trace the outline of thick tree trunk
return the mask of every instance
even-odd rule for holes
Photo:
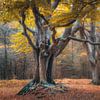
[[[46,56],[45,52],[40,51],[40,49],[37,49],[35,53],[35,55],[36,67],[34,79],[36,82],[37,83],[41,82],[46,83],[56,84],[55,83],[53,80],[52,73],[53,62],[54,60],[54,55],[52,54],[47,54]]]

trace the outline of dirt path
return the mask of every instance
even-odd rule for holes
[[[100,100],[100,86],[95,86],[91,84],[90,85],[91,80],[83,79],[62,79],[60,80],[60,79],[55,81],[58,83],[61,83],[65,85],[67,88],[69,90],[64,93],[51,94],[43,98],[39,98],[37,99],[34,95],[30,94],[32,95],[20,96],[16,96],[16,94],[23,86],[29,82],[29,80],[16,80],[4,81],[0,81],[0,100]]]

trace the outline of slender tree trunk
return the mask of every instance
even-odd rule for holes
[[[34,80],[38,83],[40,81],[40,77],[39,74],[40,76],[39,71],[39,52],[40,52],[39,48],[34,52],[36,64],[35,75]]]
[[[46,73],[47,81],[49,83],[55,84],[55,82],[53,80],[52,71],[54,59],[54,55],[53,54],[51,55],[50,56],[48,60]]]
[[[39,67],[40,75],[40,82],[46,82],[46,60],[43,52],[40,52],[39,62],[40,64],[40,69]]]
[[[26,77],[26,55],[24,53],[23,57],[24,55],[23,64],[23,79],[27,78]]]
[[[7,77],[8,75],[6,74],[10,74],[8,72],[8,59],[7,46],[7,38],[6,40],[7,37],[5,32],[4,35],[4,47],[5,51],[4,49],[5,53],[5,56],[4,54],[5,58],[4,71],[4,79],[5,79],[9,78]]]

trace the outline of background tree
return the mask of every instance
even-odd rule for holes
[[[4,50],[4,59],[3,57],[2,63],[4,63],[3,66],[4,64],[3,69],[3,75],[2,75],[4,79],[8,79],[9,75],[10,77],[9,73],[10,75],[9,70],[9,54],[8,56],[9,48],[10,40],[9,39],[11,31],[13,34],[15,30],[11,30],[8,26],[7,24],[3,24],[5,25],[0,25],[0,34],[1,46],[3,46]],[[7,76],[8,76],[8,77],[7,78]]]

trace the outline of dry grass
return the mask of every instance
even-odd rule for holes
[[[47,96],[41,99],[42,100],[100,100],[100,86],[97,86],[90,84],[90,80],[84,79],[60,79],[62,80],[58,79],[60,80],[56,80],[56,82],[61,83],[62,83],[68,87],[68,91],[65,92],[67,93],[62,93],[54,94]],[[35,96],[31,94],[31,95],[29,94],[25,96],[16,96],[16,94],[23,86],[29,82],[29,80],[11,80],[7,81],[0,81],[0,100],[38,100]]]

